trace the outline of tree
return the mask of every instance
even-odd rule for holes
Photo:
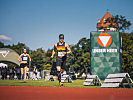
[[[85,53],[90,51],[90,40],[85,38],[82,38],[82,40],[81,38],[77,44],[80,48],[82,51],[82,53]]]
[[[34,65],[35,66],[40,70],[41,70],[44,64],[44,55],[45,57],[43,50],[40,48],[35,51],[31,51],[31,67],[32,69]]]
[[[90,53],[88,52],[84,53],[82,56],[82,60],[81,64],[84,68],[86,75],[86,77],[89,71],[90,73]]]
[[[48,49],[48,50],[46,53],[43,49],[42,51],[42,48],[38,48],[36,51],[32,51],[31,55],[32,61],[31,63],[33,68],[33,66],[38,66],[36,67],[40,70],[50,70],[52,66],[52,60],[50,58],[52,51],[52,49]]]
[[[4,45],[1,41],[0,43],[0,48],[3,48],[4,46]]]
[[[107,18],[105,22],[106,24],[107,22],[111,23],[109,27],[116,27],[112,24],[114,23],[118,24],[118,31],[120,31],[125,32],[123,31],[128,30],[131,25],[131,22],[126,19],[125,16],[119,15],[115,15],[117,16],[113,16],[113,18]]]
[[[78,73],[79,72],[81,74],[85,72],[87,74],[89,72],[90,66],[89,61],[90,63],[90,53],[89,55],[90,47],[90,40],[85,38],[81,38],[83,39],[80,39],[78,43],[72,46],[70,46],[72,53],[71,55],[68,55],[66,66],[69,68],[69,67],[74,68],[75,72]]]
[[[4,46],[7,48],[13,49],[15,51],[20,55],[23,51],[23,48],[26,48],[28,53],[29,53],[29,48],[23,43],[18,42],[18,44],[16,45],[13,44],[12,46],[10,45]]]
[[[129,33],[122,33],[122,38],[123,36],[122,41],[122,45],[123,43],[122,48],[123,52],[122,53],[122,72],[126,72],[130,74],[131,75],[133,75],[133,33],[127,34]]]

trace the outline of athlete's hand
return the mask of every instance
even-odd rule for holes
[[[62,52],[64,56],[65,54],[66,56],[66,52]]]
[[[51,59],[55,58],[53,57],[55,56],[51,56]]]
[[[21,63],[20,59],[19,61],[18,59],[19,63]]]

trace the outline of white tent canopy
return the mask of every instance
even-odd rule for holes
[[[0,63],[0,67],[4,67],[2,68],[8,67],[8,65],[3,63]]]

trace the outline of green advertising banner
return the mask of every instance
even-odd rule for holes
[[[91,74],[93,75],[97,75],[101,78],[99,79],[104,79],[106,78],[108,74],[115,73],[120,73],[121,71],[121,42],[120,33],[118,32],[92,32],[90,33],[91,45]]]

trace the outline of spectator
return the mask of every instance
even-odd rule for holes
[[[0,75],[2,75],[2,68],[0,66]]]
[[[11,70],[13,70],[13,78],[16,74],[16,68],[15,67]]]
[[[27,66],[26,78],[28,81],[29,77],[29,68]]]
[[[17,68],[17,75],[18,79],[22,79],[20,77],[20,68]]]
[[[35,78],[37,75],[37,69],[35,65],[34,67],[33,74],[35,74]]]
[[[7,76],[8,81],[10,77],[9,72],[9,67],[8,67],[6,72]]]
[[[6,67],[4,67],[3,70],[3,79],[5,80],[7,75],[6,74]]]
[[[13,79],[13,72],[11,67],[9,71],[10,77],[10,79]]]
[[[1,70],[2,79],[4,79],[4,69],[2,65]]]

